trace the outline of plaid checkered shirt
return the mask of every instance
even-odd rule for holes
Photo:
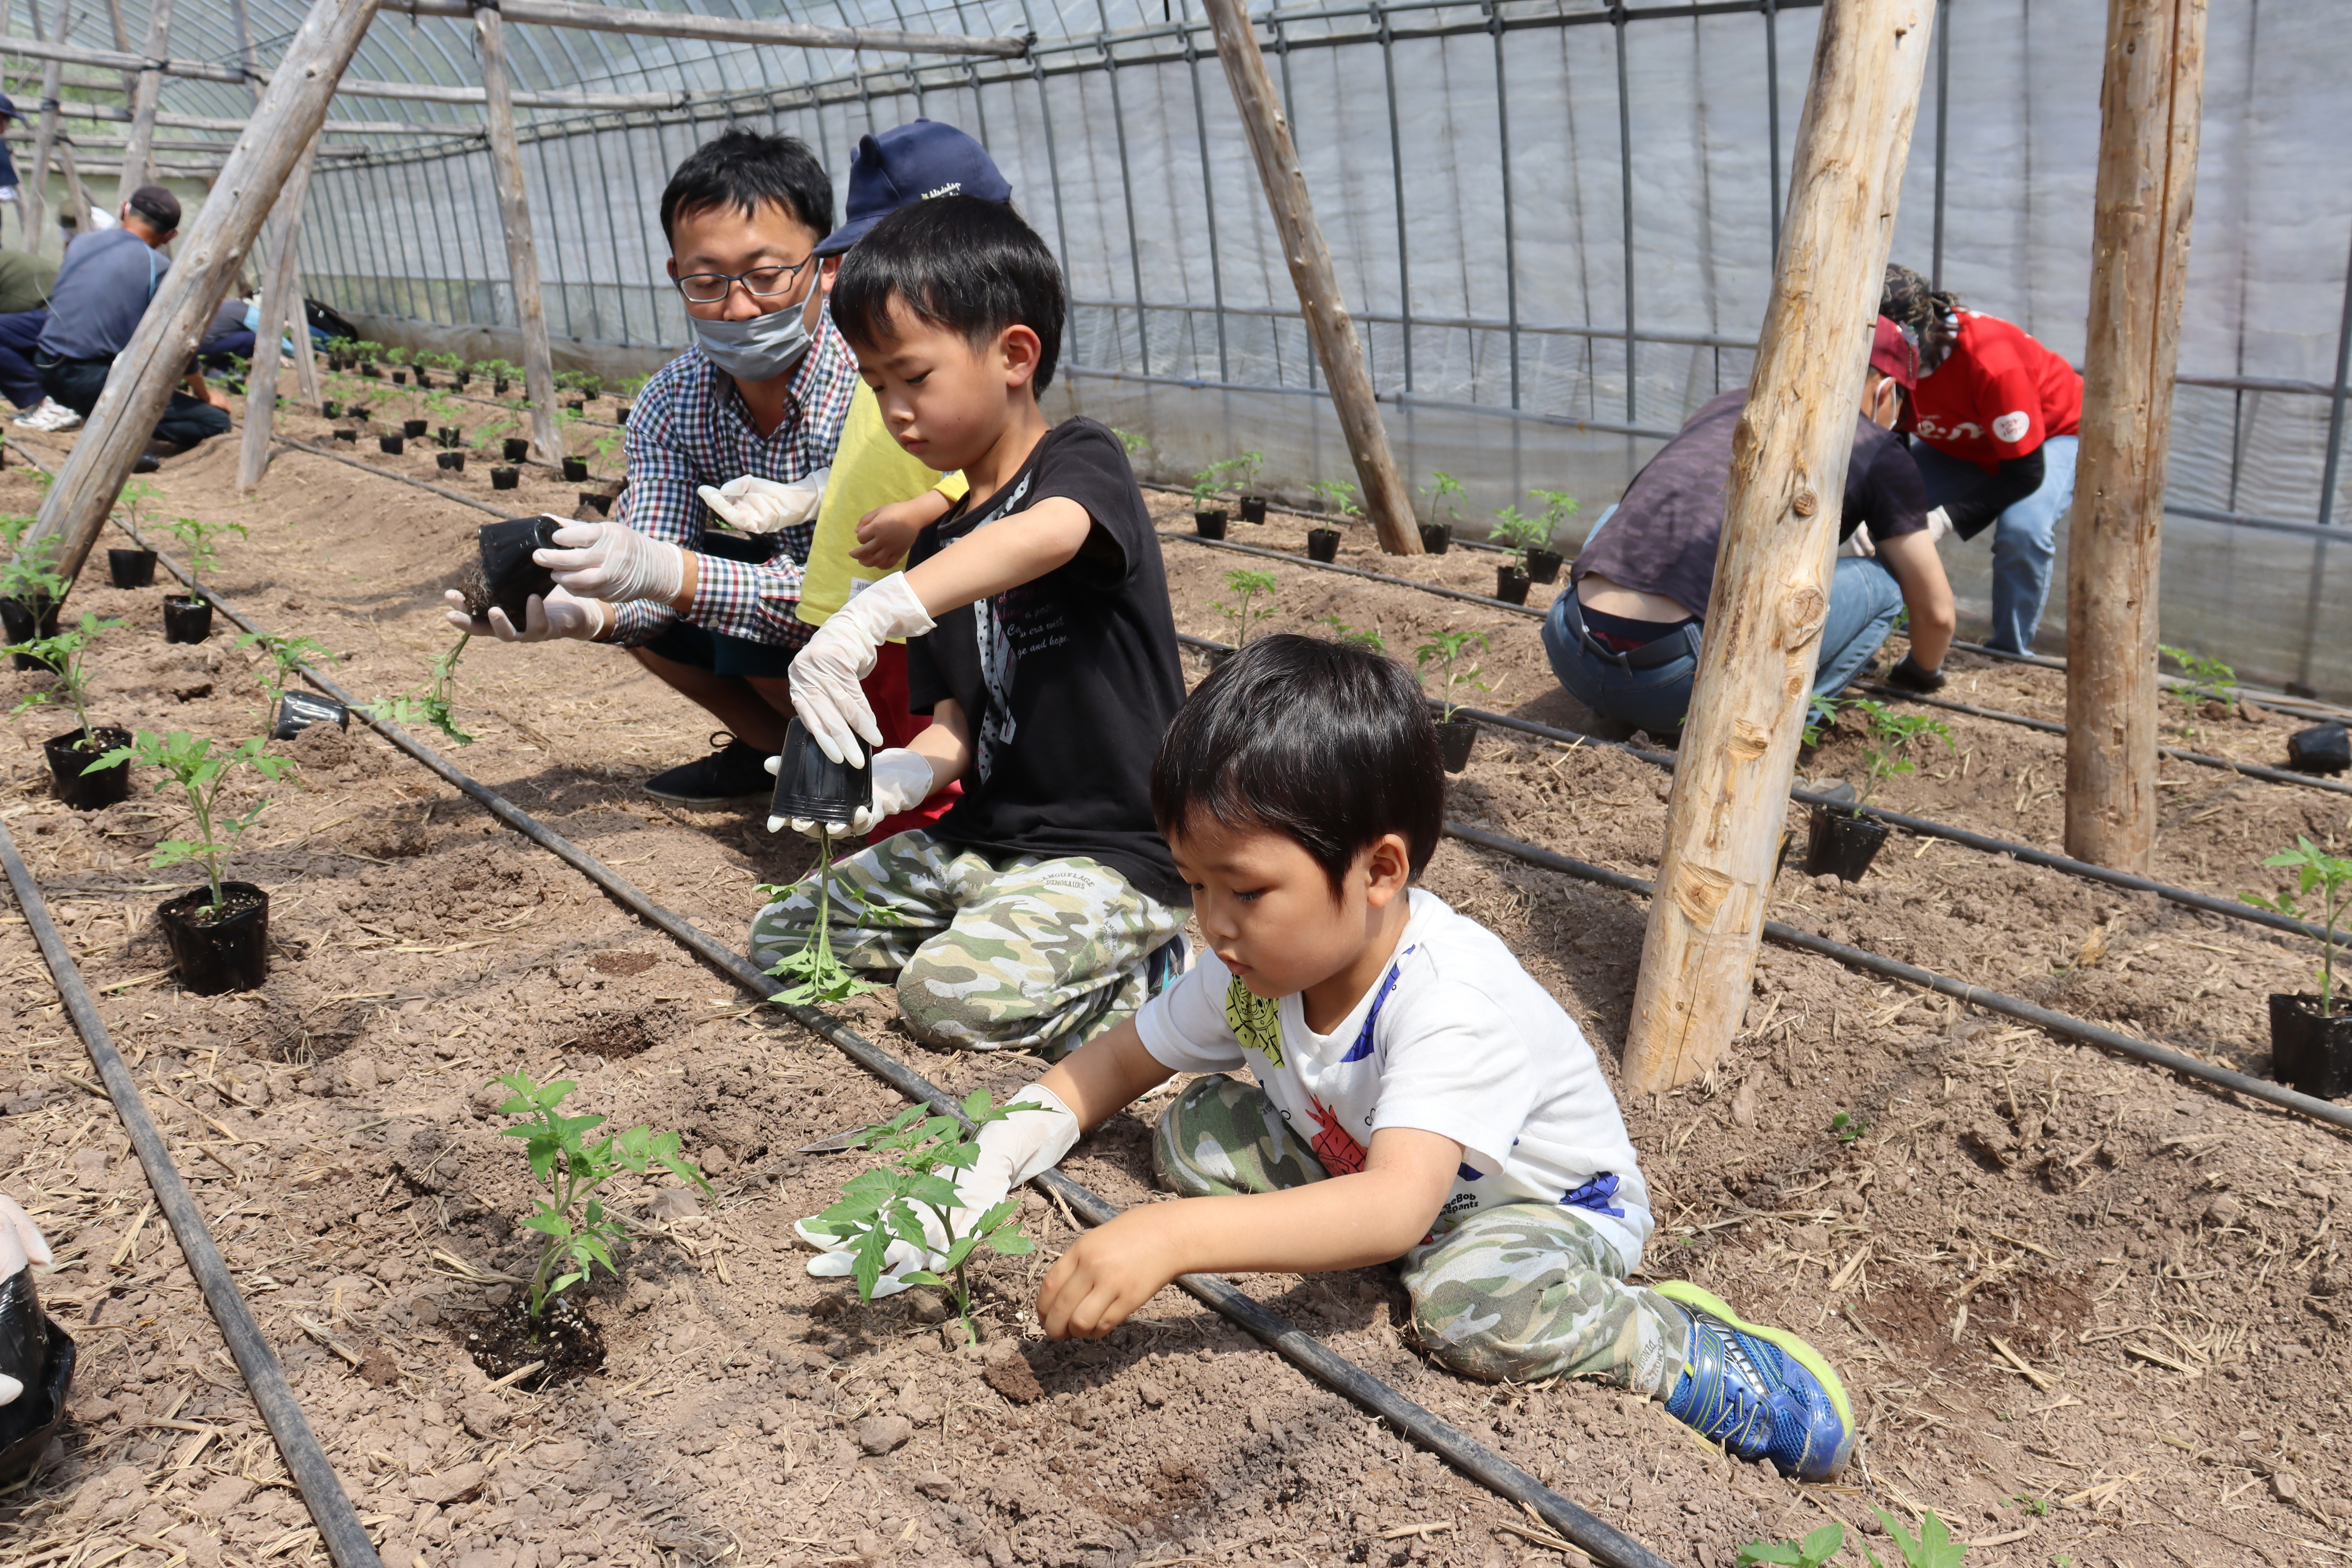
[[[826,315],[787,388],[787,416],[772,436],[760,437],[732,379],[692,346],[647,382],[630,414],[625,440],[628,479],[619,521],[650,537],[697,551],[710,516],[696,490],[749,475],[787,483],[830,465],[859,377],[854,354]],[[609,643],[644,645],[681,617],[707,629],[785,647],[803,645],[814,630],[795,616],[814,521],[777,533],[778,548],[766,563],[756,565],[701,552],[695,603],[683,614],[654,600],[617,604]]]

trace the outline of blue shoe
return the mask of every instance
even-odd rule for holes
[[[1146,959],[1147,996],[1157,996],[1188,967],[1189,949],[1185,937],[1180,931],[1150,952]]]
[[[1743,1460],[1769,1458],[1784,1475],[1801,1481],[1827,1481],[1841,1473],[1850,1455],[1856,1434],[1853,1413],[1841,1382],[1820,1352],[1789,1331],[1749,1325],[1713,1295],[1685,1281],[1658,1284],[1657,1292],[1685,1308],[1691,1321],[1685,1374],[1666,1402],[1668,1412]]]

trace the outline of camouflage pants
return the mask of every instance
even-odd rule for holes
[[[1566,1206],[1528,1201],[1475,1210],[1452,1229],[1409,1250],[1396,1265],[1412,1300],[1411,1335],[1438,1360],[1459,1373],[1482,1379],[1527,1383],[1561,1376],[1589,1377],[1662,1398],[1681,1376],[1687,1321],[1680,1309],[1651,1290],[1626,1284],[1618,1250]],[[1162,1185],[1188,1197],[1277,1191],[1326,1178],[1326,1171],[1260,1089],[1217,1073],[1192,1081],[1159,1120],[1153,1162]]]
[[[920,830],[900,833],[834,865],[831,882],[833,946],[841,962],[853,969],[894,973],[900,1013],[917,1037],[935,1044],[974,1049],[1041,1047],[1056,1057],[1135,1013],[1146,998],[1146,958],[1181,929],[1184,913],[1141,894],[1119,872],[1087,858],[992,857],[946,843]],[[804,947],[814,931],[817,895],[814,874],[754,916],[750,935],[754,959],[768,967]]]

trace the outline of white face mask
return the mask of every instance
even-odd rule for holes
[[[804,320],[805,301],[741,321],[712,321],[688,315],[701,352],[723,371],[741,382],[766,382],[791,373],[807,353],[813,342]]]

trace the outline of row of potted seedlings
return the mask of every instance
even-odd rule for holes
[[[436,427],[428,418],[404,419],[401,430],[379,436],[379,450],[385,455],[403,455],[409,440],[432,439],[436,467],[442,472],[463,473],[467,461],[467,434],[460,426],[445,425]],[[518,424],[510,417],[482,426],[472,437],[472,446],[486,452],[494,442],[499,444],[505,464],[489,468],[492,488],[498,491],[519,489],[522,464],[530,459],[531,440],[505,434]],[[580,514],[609,515],[623,479],[609,489],[577,492]],[[321,415],[331,419],[345,416],[362,424],[370,416],[366,405],[330,400],[321,403]],[[587,458],[565,455],[559,463],[563,479],[576,483],[591,483],[593,476]],[[623,443],[618,432],[597,437],[593,444],[598,460],[608,460]],[[333,429],[334,439],[354,445],[360,433],[355,426]]]
[[[331,338],[324,344],[330,374],[353,374],[368,380],[389,379],[395,387],[415,384],[420,391],[435,389],[434,372],[443,374],[447,388],[463,393],[477,380],[488,384],[492,397],[502,398],[525,377],[522,369],[499,358],[468,363],[457,353],[390,348],[373,341]],[[564,405],[572,413],[584,415],[589,402],[605,395],[603,378],[591,371],[560,371],[552,375],[557,391],[574,394]],[[628,388],[615,396],[617,423],[625,424],[631,410]],[[646,378],[640,376],[629,384],[630,388],[641,385]]]

